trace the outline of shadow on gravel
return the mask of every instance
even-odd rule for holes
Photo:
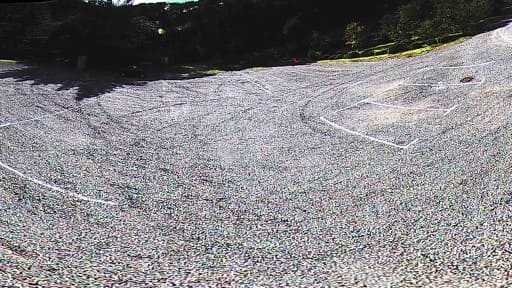
[[[77,88],[76,100],[79,101],[88,98],[92,98],[112,91],[117,87],[128,85],[142,86],[149,82],[159,80],[183,80],[211,76],[212,72],[207,73],[185,68],[170,70],[163,72],[150,72],[143,76],[138,75],[122,76],[122,71],[116,72],[101,70],[89,70],[81,72],[75,70],[64,66],[46,65],[36,65],[28,63],[18,62],[18,64],[0,64],[0,79],[12,78],[19,82],[31,81],[33,85],[46,85],[50,84],[61,85],[57,90],[67,90],[73,88]]]
[[[255,67],[265,67],[299,65],[308,63],[296,60],[288,61],[271,61],[272,63],[263,63],[259,62],[256,64],[250,61],[233,64],[228,64],[229,61],[204,64],[196,64],[170,67],[157,67],[143,68],[140,70],[131,71],[129,67],[125,68],[114,68],[98,70],[92,69],[84,71],[78,71],[72,67],[64,65],[50,64],[37,64],[30,62],[19,61],[17,64],[10,64],[0,63],[0,79],[12,78],[19,82],[26,81],[33,81],[32,85],[38,85],[53,84],[60,85],[59,90],[67,90],[75,87],[78,89],[76,99],[78,101],[88,98],[92,98],[112,91],[117,87],[128,85],[142,86],[151,81],[164,80],[185,80],[212,76],[222,71],[235,71]]]

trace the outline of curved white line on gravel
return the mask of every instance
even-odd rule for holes
[[[477,83],[479,84],[474,87],[479,87],[484,84],[482,83],[485,83],[486,79],[487,78],[483,78],[482,81],[479,82],[481,83]]]
[[[481,84],[485,83],[486,79],[485,78],[481,80],[482,81],[471,83],[457,83],[447,84],[445,85],[452,86],[462,86],[473,85],[477,87],[483,85]]]
[[[320,117],[321,120],[331,126],[335,128],[346,132],[347,133],[359,136],[373,141],[397,148],[403,149],[407,149],[419,141],[418,137],[407,145],[398,145],[394,143],[383,140],[367,135],[362,134],[362,133],[351,130],[343,127],[324,118],[325,117]]]
[[[349,84],[341,84],[329,87],[327,87],[318,92],[313,95],[313,97],[316,97],[322,94],[324,94],[330,91],[333,92],[334,88],[338,88],[342,87],[344,89],[350,88],[361,84],[365,82],[368,82],[373,79],[381,77],[380,73],[379,75],[377,75],[371,76],[364,80],[362,80]],[[371,98],[366,98],[364,99],[359,101],[342,108],[329,112],[325,115],[330,115],[347,109],[352,108],[360,104],[366,100],[370,99]]]
[[[448,114],[460,105],[457,104],[448,109],[447,110],[443,115],[444,116],[448,115]]]
[[[439,66],[433,69],[451,69],[468,68],[484,66],[489,65],[495,63],[495,61],[490,61],[486,62],[477,64],[466,65],[460,66]]]
[[[510,25],[508,25],[508,26],[497,29],[494,31],[493,36],[494,38],[502,41],[509,45],[512,45],[512,35],[509,35],[512,33],[507,33],[507,30],[511,28],[512,26]]]
[[[58,192],[64,194],[66,194],[72,197],[77,198],[81,200],[108,205],[118,205],[116,202],[100,200],[88,197],[75,193],[66,191],[60,188],[53,185],[48,184],[34,178],[30,177],[19,171],[5,164],[0,161],[0,167],[2,167],[7,170],[19,176],[20,177],[37,184],[39,185]]]
[[[443,84],[445,83],[401,83],[397,85],[408,86],[423,86],[432,87],[439,86],[437,87],[450,86],[476,86],[476,87],[480,86],[484,83],[486,79],[482,79],[481,81],[472,83],[449,83]]]
[[[376,102],[369,100],[371,101],[363,101],[366,103],[384,107],[395,108],[399,109],[414,110],[434,111],[438,111],[445,112],[444,116],[445,115],[446,115],[456,108],[459,105],[455,105],[451,107],[446,109],[442,108],[426,108],[414,107],[410,107],[398,105],[394,105]]]
[[[267,86],[259,82],[253,77],[247,73],[245,73],[244,75],[243,73],[243,78],[244,78],[255,85],[258,86],[266,92],[269,96],[273,96],[274,94],[273,92],[266,87]]]
[[[420,74],[421,72],[425,72],[430,70],[441,69],[460,69],[477,67],[486,66],[494,63],[497,61],[490,61],[486,62],[468,65],[454,66],[446,66],[428,67],[420,69],[410,74]],[[402,83],[398,85],[409,86],[443,86],[439,84],[441,83],[407,83]],[[482,81],[474,83],[458,83],[446,84],[444,85],[451,86],[474,85],[479,86],[483,84],[485,80],[485,77]]]
[[[368,103],[368,100],[371,98],[366,98],[362,100],[361,100],[349,105],[339,109],[333,111],[328,113],[327,115],[329,115],[337,113],[345,110],[350,109],[359,105],[362,103]]]

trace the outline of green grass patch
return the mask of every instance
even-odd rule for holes
[[[189,66],[183,65],[185,66],[180,66],[180,70],[181,69],[183,73],[181,74],[190,76],[193,75],[204,75],[213,76],[225,71],[214,68],[210,66],[204,65],[199,65]]]
[[[373,50],[374,54],[383,54],[383,52],[388,50],[388,48],[382,48],[378,49],[375,49]]]
[[[202,72],[207,75],[212,75],[210,76],[216,75],[223,72],[222,70],[215,69],[212,69]]]
[[[386,59],[400,57],[414,57],[433,50],[461,43],[471,38],[472,37],[462,37],[454,41],[447,43],[436,45],[428,46],[412,50],[402,52],[394,54],[385,54],[373,56],[353,58],[354,59],[344,59],[326,60],[321,60],[316,63],[322,64],[339,63],[376,61]]]
[[[386,49],[390,47],[395,44],[395,42],[391,42],[389,43],[383,44],[376,46],[368,48],[368,49],[377,50],[382,49]]]
[[[13,60],[4,59],[0,59],[0,64],[12,64],[17,63],[17,61]]]
[[[268,68],[264,67],[251,67],[253,68],[249,68],[249,70],[257,72],[260,71],[266,70]]]

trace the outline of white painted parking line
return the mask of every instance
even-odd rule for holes
[[[487,78],[484,78],[478,83],[479,84],[474,87],[480,87],[484,82],[485,84],[486,79]]]
[[[485,83],[486,79],[484,77],[480,82],[457,83],[446,83],[442,82],[434,83],[401,83],[398,85],[407,86],[418,86],[435,87],[458,86],[474,85],[474,86],[478,87]],[[425,71],[429,70],[442,69],[460,69],[477,67],[486,66],[494,63],[497,61],[490,61],[486,62],[468,65],[454,66],[442,66],[432,67],[421,69],[412,74],[418,74]]]
[[[346,128],[339,125],[328,120],[323,117],[320,117],[321,120],[327,124],[335,128],[346,132],[347,133],[355,135],[377,142],[390,146],[397,148],[403,149],[407,149],[419,141],[418,137],[407,145],[400,145],[387,141],[383,140],[367,135]]]
[[[475,64],[466,65],[458,66],[439,66],[432,69],[458,69],[469,68],[483,66],[489,65],[495,63],[495,61],[489,61],[487,62]]]
[[[448,114],[460,105],[457,104],[448,109],[446,111],[443,115],[444,116],[448,115]]]
[[[362,103],[367,103],[368,100],[372,98],[366,98],[362,100],[361,100],[349,105],[339,109],[333,111],[328,113],[327,115],[331,115],[348,109],[355,107],[361,104]]]
[[[494,38],[502,41],[509,45],[512,45],[512,37],[511,33],[508,33],[508,31],[512,26],[511,27],[510,24],[508,26],[501,28],[497,29],[493,32],[493,36]]]
[[[485,78],[478,82],[458,83],[445,83],[441,82],[435,83],[401,83],[397,85],[408,86],[418,86],[435,87],[454,86],[474,86],[478,87],[482,85],[485,81]]]
[[[119,205],[115,202],[102,200],[92,198],[75,193],[74,192],[70,192],[58,187],[28,176],[12,167],[0,161],[0,167],[1,167],[29,181],[57,192],[82,200],[90,202],[103,204],[108,205]],[[60,114],[79,108],[78,106],[61,111],[40,116],[24,120],[13,122],[9,122],[0,124],[0,128],[21,124],[39,120],[52,116]]]
[[[444,84],[442,83],[401,83],[398,85],[405,86],[430,86],[428,87],[433,86],[441,86]]]
[[[328,116],[357,106],[363,103],[371,104],[379,106],[400,109],[431,111],[435,111],[444,112],[443,116],[447,115],[457,108],[460,105],[456,104],[449,108],[435,108],[409,107],[401,105],[394,105],[382,103],[372,100],[372,98],[367,98],[349,105],[340,109],[335,110],[326,114]],[[322,121],[335,128],[346,132],[350,134],[357,135],[364,138],[398,148],[405,149],[409,148],[412,145],[419,141],[419,138],[406,145],[398,145],[394,143],[376,138],[368,135],[365,135],[359,132],[348,129],[330,121],[323,117],[319,117]],[[434,83],[398,83],[398,85],[405,86],[443,87],[462,86],[480,87],[482,85],[486,82],[486,78],[484,78],[478,82],[458,83],[446,83],[442,82]],[[488,61],[486,62],[466,65],[454,66],[449,66],[427,67],[419,70],[414,74],[418,74],[421,72],[429,71],[437,69],[463,69],[487,66],[497,62],[495,61]],[[368,79],[356,82],[356,85],[367,81]],[[512,36],[510,42],[512,45]],[[351,84],[346,87],[352,86]]]
[[[446,84],[444,85],[453,86],[458,86],[475,85],[477,87],[482,85],[485,81],[485,77],[484,79],[480,80],[482,81],[476,82],[460,83],[456,83]]]
[[[116,202],[100,200],[91,198],[75,193],[66,191],[63,189],[50,184],[49,184],[28,176],[21,172],[5,164],[0,161],[0,167],[2,167],[7,170],[19,176],[20,177],[37,184],[39,185],[58,192],[82,200],[90,202],[98,203],[108,205],[118,205]]]
[[[410,107],[398,105],[393,105],[376,102],[370,100],[368,101],[364,101],[364,103],[372,104],[378,106],[393,108],[409,110],[415,110],[432,111],[436,111],[445,112],[444,115],[450,114],[449,113],[459,105],[455,105],[451,107],[446,109],[444,108],[428,108],[414,107]]]

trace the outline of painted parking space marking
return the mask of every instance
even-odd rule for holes
[[[332,114],[336,113],[353,108],[363,103],[367,103],[368,102],[370,98],[366,98],[362,100],[361,100],[347,106],[336,110],[328,114]]]
[[[482,85],[486,82],[486,78],[482,78],[479,82],[455,83],[446,83],[442,81],[435,83],[404,83],[398,84],[404,86],[412,86],[439,87],[462,86],[474,86],[478,87]],[[417,71],[412,74],[420,74],[424,72],[438,69],[441,70],[445,69],[446,70],[451,70],[464,69],[482,67],[490,65],[497,61],[488,61],[486,62],[473,64],[454,66],[444,66],[428,67]]]
[[[512,35],[509,34],[512,34],[507,31],[512,28],[512,27],[510,24],[505,27],[504,27],[494,30],[493,34],[492,34],[494,38],[500,41],[506,43],[504,44],[512,45]],[[507,21],[511,21],[509,20],[504,20]]]
[[[29,176],[22,172],[0,161],[0,167],[30,182],[34,183],[38,185],[62,194],[85,201],[89,202],[102,204],[112,206],[118,205],[118,203],[111,201],[97,199],[89,197],[73,192],[67,191],[64,189]],[[0,124],[0,128],[3,128],[11,126],[24,124],[30,122],[42,120],[49,117],[54,116],[75,110],[82,106],[77,106],[60,111],[39,116],[24,120],[17,121],[13,122],[9,122]]]
[[[358,132],[342,126],[326,119],[327,116],[356,107],[362,104],[369,104],[383,107],[408,110],[442,112],[445,117],[457,108],[460,104],[455,104],[448,108],[428,107],[411,106],[382,103],[381,101],[375,100],[380,95],[385,93],[383,92],[368,98],[366,98],[348,105],[342,108],[326,113],[323,117],[319,117],[321,121],[338,130],[341,130],[347,133],[358,136],[377,142],[390,146],[402,149],[407,149],[419,141],[418,137],[406,145],[401,145],[397,144]],[[396,85],[401,86],[436,87],[461,87],[465,86],[472,87],[479,87],[486,82],[486,78],[482,78],[479,82],[457,83],[445,83],[441,81],[436,83],[399,83]],[[465,69],[489,66],[497,61],[488,61],[486,62],[466,65],[454,66],[443,66],[423,68],[412,74],[419,74],[422,72],[430,71],[438,69],[452,70],[457,69]],[[359,81],[353,84],[356,85],[366,81]]]
[[[398,105],[393,105],[381,103],[369,100],[363,100],[359,102],[371,104],[379,106],[393,108],[409,110],[416,110],[431,111],[435,111],[446,112],[442,115],[446,115],[448,114],[460,105],[457,104],[447,109],[441,108],[434,108],[410,107]]]
[[[319,117],[322,121],[336,129],[341,130],[345,132],[350,134],[359,136],[369,140],[384,144],[390,146],[401,149],[407,149],[419,141],[419,139],[417,138],[406,145],[400,145],[384,140],[380,139],[367,135],[361,133],[356,131],[351,130],[347,128],[341,126],[328,120],[323,117]]]
[[[442,82],[434,83],[402,83],[398,85],[405,86],[417,86],[434,87],[438,87],[457,86],[474,86],[478,87],[485,83],[485,78],[480,81],[476,82],[462,83],[446,83]]]
[[[44,187],[57,192],[82,200],[90,202],[108,205],[112,206],[119,205],[115,202],[102,200],[92,198],[76,193],[67,191],[54,185],[49,184],[39,180],[31,177],[0,161],[0,167],[1,167],[15,174],[24,179]]]
[[[471,68],[475,67],[486,66],[495,63],[495,61],[487,61],[489,62],[485,62],[476,64],[465,65],[457,66],[439,66],[432,69],[456,69]]]

